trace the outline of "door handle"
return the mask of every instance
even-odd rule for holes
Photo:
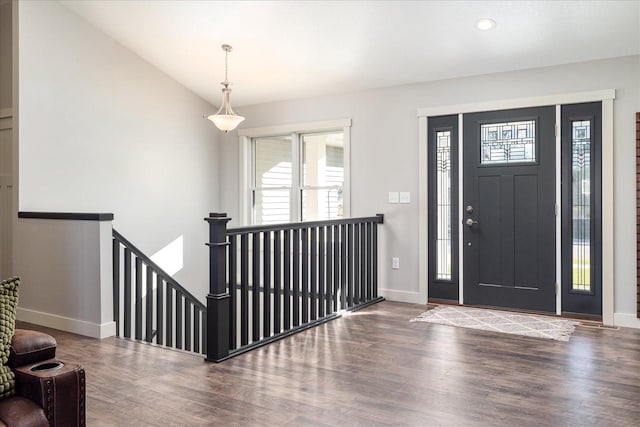
[[[472,227],[473,225],[478,223],[478,222],[470,218],[468,218],[465,222],[464,220],[464,224],[468,226],[468,227]]]

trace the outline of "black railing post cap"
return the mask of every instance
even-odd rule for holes
[[[209,216],[204,218],[204,220],[211,223],[215,223],[223,221],[229,222],[232,219],[228,217],[226,213],[209,213]]]

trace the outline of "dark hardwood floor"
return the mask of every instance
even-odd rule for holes
[[[42,328],[57,338],[59,358],[80,363],[85,367],[87,378],[87,426],[272,425],[412,425],[575,426],[595,425],[608,426],[640,425],[640,330],[613,330],[579,327],[568,343],[465,329],[408,321],[424,310],[423,306],[384,302],[220,364],[207,363],[200,357],[115,338],[96,340]]]

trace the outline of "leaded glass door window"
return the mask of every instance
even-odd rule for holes
[[[429,298],[457,300],[459,295],[458,282],[458,222],[459,218],[458,207],[458,116],[431,117],[428,119],[429,137],[428,141],[429,171],[428,177],[429,201]]]
[[[562,169],[563,177],[562,210],[563,214],[562,247],[562,311],[583,314],[601,315],[602,311],[601,283],[602,279],[602,260],[601,245],[602,237],[601,214],[601,102],[595,103],[568,105],[562,107]]]
[[[535,120],[522,121],[482,124],[481,126],[481,164],[486,165],[494,165],[518,163],[536,163],[536,146],[535,142],[536,132]]]
[[[436,249],[435,253],[436,261],[435,274],[437,280],[451,280],[451,247],[452,243],[451,234],[451,150],[451,130],[445,130],[436,132],[436,206]]]
[[[591,120],[571,120],[571,210],[572,236],[571,243],[572,247],[571,254],[572,273],[570,286],[572,291],[592,292],[591,273],[591,154]]]

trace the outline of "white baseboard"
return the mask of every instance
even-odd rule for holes
[[[99,324],[85,321],[47,313],[18,307],[16,314],[16,319],[22,321],[65,331],[99,339],[114,336],[116,331],[116,326],[114,321]]]
[[[619,327],[623,327],[634,328],[640,329],[640,319],[637,318],[636,314],[632,313],[614,313],[614,325]]]
[[[387,289],[379,289],[379,294],[385,298],[390,301],[420,304],[420,296],[419,292],[415,292],[403,291]]]

